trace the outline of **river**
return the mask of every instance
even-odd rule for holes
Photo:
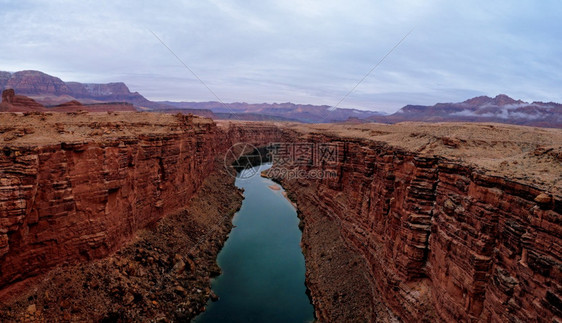
[[[305,261],[300,247],[301,233],[298,227],[299,221],[294,207],[283,195],[284,190],[278,185],[268,179],[260,177],[259,172],[272,166],[264,163],[254,177],[247,174],[256,173],[256,169],[243,170],[236,179],[235,185],[244,189],[244,200],[240,210],[233,219],[234,228],[218,256],[217,261],[222,270],[221,275],[212,280],[212,288],[220,300],[207,303],[207,310],[195,319],[196,323],[219,322],[309,322],[313,320],[313,308],[306,293],[305,280]]]

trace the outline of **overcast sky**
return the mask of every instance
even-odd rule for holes
[[[392,112],[407,104],[433,104],[439,102],[457,102],[479,95],[494,96],[502,92],[517,99],[562,102],[562,2],[558,0],[463,1],[439,0],[395,0],[391,1],[357,0],[334,1],[330,0],[262,0],[228,1],[224,0],[156,1],[125,0],[121,1],[51,1],[0,0],[0,69],[13,72],[26,69],[40,70],[68,81],[91,82],[109,82],[122,81],[151,100],[209,101],[216,99],[151,32],[153,32],[225,102],[287,102],[335,105],[413,28],[412,32],[339,106]]]

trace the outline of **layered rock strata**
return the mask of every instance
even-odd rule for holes
[[[72,265],[59,266],[37,279],[31,283],[32,287],[20,292],[9,302],[0,301],[0,322],[50,322],[63,321],[86,322],[139,322],[165,320],[187,321],[203,310],[211,294],[210,287],[210,277],[219,273],[216,257],[232,227],[231,217],[241,205],[243,195],[234,187],[234,179],[223,169],[221,160],[215,172],[208,176],[184,210],[161,219],[156,225],[138,232],[132,242],[110,256],[99,260]]]
[[[217,127],[211,120],[192,116],[155,115],[143,113],[55,114],[37,113],[25,116],[9,114],[1,114],[0,139],[11,141],[2,145],[0,156],[0,289],[42,273],[60,264],[83,262],[106,256],[117,250],[132,238],[137,231],[148,226],[169,214],[177,213],[186,206],[205,178],[216,169],[215,160],[224,156],[228,148],[238,140],[263,145],[278,138],[279,131],[275,127],[250,125]]]
[[[305,166],[277,165],[285,171],[270,172],[290,192],[298,207],[304,222],[303,243],[307,265],[307,280],[318,317],[325,322],[343,316],[356,317],[362,312],[372,321],[398,319],[410,322],[435,320],[446,321],[549,321],[562,319],[562,198],[559,191],[550,192],[545,189],[485,173],[478,168],[442,157],[423,155],[370,140],[345,138],[314,133],[299,136],[289,133],[284,142],[327,143],[337,146],[337,162]],[[338,263],[335,259],[348,259],[350,252],[360,256],[359,266],[365,266],[369,284],[324,284],[337,267],[342,281],[363,279],[353,269],[357,261]],[[371,301],[360,306],[352,302],[339,301],[349,295],[363,295],[373,288]],[[342,239],[348,248],[338,252],[329,242]],[[312,171],[322,170],[336,176],[306,177]],[[396,317],[383,310],[375,308],[381,301],[388,306]],[[292,171],[303,176],[294,179],[279,175]],[[317,230],[328,223],[340,230]]]
[[[25,96],[20,95],[16,95],[14,89],[7,89],[2,92],[2,100],[0,104],[0,112],[16,112],[45,111],[45,108],[34,100]]]
[[[66,114],[30,113],[26,115],[0,114],[0,138],[3,142],[0,155],[0,282],[5,292],[19,282],[64,263],[80,263],[109,255],[131,241],[138,232],[170,214],[180,214],[206,178],[217,169],[216,163],[233,143],[246,141],[260,147],[270,142],[328,144],[337,147],[335,162],[295,166],[279,165],[273,168],[289,167],[298,177],[277,176],[297,204],[303,223],[303,247],[307,268],[307,281],[319,321],[453,321],[554,321],[562,319],[562,276],[560,172],[551,175],[560,168],[559,132],[518,128],[522,138],[536,138],[536,142],[496,139],[505,130],[495,126],[481,126],[495,136],[491,141],[477,137],[463,138],[456,125],[454,137],[446,124],[428,131],[425,125],[404,125],[378,129],[351,129],[357,138],[301,131],[293,126],[252,123],[215,123],[205,118],[141,113],[78,113]],[[209,292],[185,281],[205,276],[203,272],[182,277],[154,276],[148,290],[162,293],[152,299],[145,295],[139,281],[138,266],[167,274],[178,264],[191,268],[188,256],[175,247],[163,245],[172,230],[165,223],[156,242],[149,239],[121,252],[106,268],[118,270],[100,278],[112,284],[109,301],[118,296],[122,305],[131,307],[131,311],[106,318],[152,319],[159,313],[182,320],[193,316],[157,305],[163,302],[175,303],[169,292],[189,298],[190,293],[201,293],[205,298],[192,297],[181,309],[197,311]],[[194,259],[213,259],[229,227],[223,221],[213,246],[200,248]],[[198,217],[202,222],[185,230],[195,241],[210,241],[204,216]],[[478,161],[478,149],[487,149],[488,156],[481,165],[493,167],[493,174],[466,161]],[[362,137],[367,135],[416,147],[409,149]],[[525,158],[506,157],[506,151],[522,148]],[[237,199],[217,200],[229,212]],[[80,312],[64,303],[61,309]],[[37,313],[36,304],[30,304],[29,312]],[[439,131],[448,133],[440,139],[434,135]],[[207,190],[209,198],[219,193]],[[526,168],[530,178],[521,177]],[[317,176],[305,176],[313,169]],[[215,270],[206,265],[199,270]],[[179,221],[190,219],[190,212]]]

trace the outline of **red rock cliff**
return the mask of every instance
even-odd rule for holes
[[[213,171],[213,159],[222,157],[232,143],[242,141],[260,145],[275,141],[319,143],[331,143],[337,146],[337,163],[320,164],[319,169],[334,171],[336,176],[290,178],[278,178],[296,201],[303,219],[303,247],[307,263],[307,280],[319,321],[372,320],[397,317],[406,321],[437,320],[444,321],[560,321],[562,302],[562,225],[562,196],[539,187],[489,174],[460,161],[408,151],[379,142],[313,133],[301,136],[287,131],[282,139],[278,128],[254,123],[217,125],[208,119],[147,113],[55,114],[36,113],[23,116],[0,114],[0,139],[11,141],[2,145],[0,155],[0,287],[5,287],[64,262],[76,262],[102,257],[119,248],[140,229],[183,207],[207,175]],[[558,162],[557,150],[547,149],[543,155]],[[390,132],[370,130],[369,134],[387,136]],[[415,132],[407,140],[424,137],[423,133]],[[442,140],[448,148],[453,142]],[[315,167],[299,166],[306,171]],[[429,138],[432,145],[440,141]]]
[[[24,116],[1,114],[0,140],[23,127],[20,137],[2,145],[0,153],[0,288],[41,273],[59,264],[85,261],[105,256],[119,248],[139,230],[167,215],[184,208],[205,177],[213,171],[214,159],[222,157],[233,142],[242,141],[264,144],[277,139],[280,132],[275,127],[246,125],[218,128],[211,120],[190,116],[155,115],[143,113],[101,114],[36,114]]]
[[[14,89],[9,89],[2,91],[2,100],[0,104],[0,112],[24,112],[41,111],[45,111],[45,107],[38,103],[34,100],[25,96],[16,95]]]
[[[70,90],[66,84],[61,80],[59,78],[53,77],[44,73],[37,71],[26,70],[7,75],[5,73],[4,79],[5,85],[0,83],[0,85],[17,90],[17,91],[29,95],[47,93],[59,95],[66,94],[70,94]]]
[[[312,134],[296,139],[292,133],[284,140],[314,143],[330,143],[338,146],[338,163],[318,165],[320,169],[336,172],[336,177],[290,179],[285,176],[276,176],[296,201],[304,221],[303,246],[307,260],[307,280],[315,305],[317,317],[322,321],[334,320],[334,314],[347,305],[338,302],[342,295],[361,292],[372,287],[376,295],[402,320],[412,322],[437,319],[441,321],[549,321],[562,319],[562,197],[528,185],[495,176],[485,175],[481,170],[439,157],[426,157],[373,141]],[[320,256],[313,260],[314,250],[325,248],[320,244],[314,244],[323,233],[314,228],[327,221],[335,222],[345,243],[366,262],[370,286],[357,286],[355,290],[328,291],[317,287],[325,278],[314,272],[334,265],[334,257],[327,257],[333,250],[321,250]],[[363,310],[368,312],[380,299],[373,299],[370,304],[364,304]],[[370,320],[385,317],[374,310]],[[292,169],[308,171],[316,168],[300,166]],[[362,311],[356,307],[348,311]],[[311,265],[310,259],[318,263]]]

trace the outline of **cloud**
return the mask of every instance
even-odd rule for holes
[[[414,31],[340,106],[394,111],[407,104],[432,104],[445,101],[464,101],[468,95],[495,95],[502,92],[527,101],[562,101],[559,77],[562,71],[562,45],[557,32],[562,29],[562,4],[556,1],[476,1],[470,2],[435,0],[423,1],[314,0],[260,1],[254,0],[243,2],[218,0],[159,2],[126,0],[117,2],[93,1],[0,1],[0,27],[3,31],[3,40],[0,46],[0,70],[38,69],[68,81],[98,82],[124,81],[133,89],[152,99],[195,100],[215,100],[213,96],[151,34],[152,30],[225,101],[268,102],[290,102],[334,105],[414,26]]]
[[[473,117],[490,118],[515,119],[534,120],[539,119],[543,119],[549,116],[542,113],[531,113],[512,111],[506,107],[503,107],[493,112],[479,113],[476,111],[464,110],[456,112],[450,114],[454,116]]]

